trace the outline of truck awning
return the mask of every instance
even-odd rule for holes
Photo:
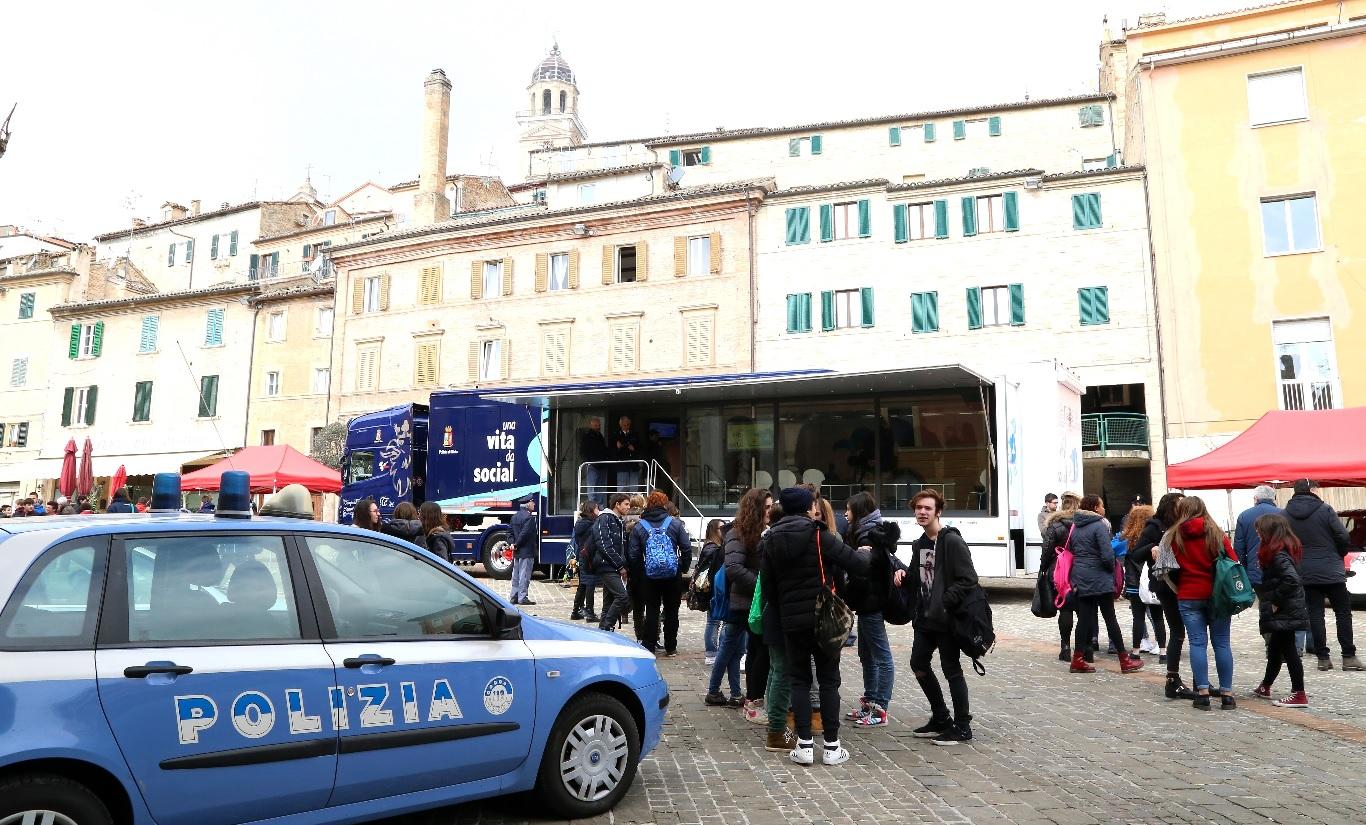
[[[933,389],[974,388],[991,385],[991,381],[959,364],[942,366],[850,373],[822,370],[694,376],[523,388],[493,389],[477,393],[483,398],[493,401],[554,409],[565,409],[657,403],[671,400],[690,403],[729,402],[776,398],[842,396]]]

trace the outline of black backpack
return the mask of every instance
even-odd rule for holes
[[[993,627],[992,614],[985,592],[981,587],[977,585],[951,613],[951,630],[960,650],[972,660],[974,670],[980,675],[985,675],[986,670],[979,660],[993,648],[996,638]]]

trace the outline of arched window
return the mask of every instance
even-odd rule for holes
[[[552,94],[551,90],[547,89],[543,91],[542,98],[542,114],[551,114],[552,110]]]
[[[567,91],[561,91],[559,95],[559,112],[563,114],[566,110],[567,102]]]

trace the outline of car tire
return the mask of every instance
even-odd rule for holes
[[[487,574],[493,578],[501,580],[510,580],[512,573],[512,562],[510,558],[498,558],[498,554],[506,552],[510,547],[510,534],[505,530],[499,530],[491,533],[485,538],[481,555],[483,565]]]
[[[601,693],[587,693],[576,698],[561,712],[547,741],[536,784],[536,796],[559,817],[575,820],[592,818],[610,810],[626,794],[634,780],[640,755],[640,736],[634,717],[619,700]]]
[[[13,777],[0,781],[0,823],[9,820],[22,823],[26,812],[50,812],[58,815],[52,819],[54,825],[113,825],[113,817],[104,802],[86,786],[65,777],[51,774],[27,774]]]

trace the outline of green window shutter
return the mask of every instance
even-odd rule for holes
[[[953,136],[954,140],[964,140],[966,137],[966,122],[962,120],[955,120],[952,124]]]
[[[211,239],[211,259],[216,260],[219,256],[219,240],[220,236],[218,234],[214,234]]]
[[[306,261],[312,258],[312,244],[305,244],[303,248],[302,258]]]
[[[870,286],[860,289],[861,311],[861,327],[870,328],[874,326],[874,301],[873,290]]]
[[[1019,227],[1019,218],[1017,198],[1017,193],[1013,191],[1008,191],[1003,194],[1004,220],[1004,227],[1005,231],[1018,231]]]
[[[801,294],[788,294],[787,299],[787,333],[791,334],[801,331],[800,324]]]
[[[185,252],[185,262],[190,264],[193,260],[195,240],[191,239],[186,241]]]
[[[69,342],[69,359],[76,359],[79,355],[81,332],[81,324],[73,324],[71,327]]]
[[[1094,227],[1101,227],[1103,223],[1101,211],[1101,197],[1099,193],[1094,193],[1089,196],[1090,200],[1090,212]]]
[[[682,153],[680,149],[671,149],[669,152],[669,161],[671,166],[681,166],[682,160]]]
[[[1099,193],[1085,193],[1072,196],[1072,208],[1074,229],[1083,229],[1096,228],[1102,226]]]
[[[1117,153],[1112,153],[1106,157],[1106,168],[1115,168],[1118,164],[1118,158]]]
[[[61,416],[61,425],[68,428],[71,424],[71,420],[74,394],[74,387],[64,387],[62,411]]]
[[[170,243],[168,249],[167,266],[174,266],[175,262],[176,243]]]
[[[947,200],[934,200],[935,230],[935,238],[942,239],[949,237]]]
[[[1001,118],[998,116],[991,116],[988,120],[989,136],[1001,136]]]
[[[1084,195],[1073,195],[1071,199],[1072,203],[1072,207],[1073,223],[1074,229],[1082,229],[1087,227],[1087,207],[1084,200]]]
[[[92,356],[98,358],[102,351],[102,339],[104,328],[104,322],[100,321],[94,324],[92,340]]]
[[[869,199],[862,199],[858,201],[858,233],[860,238],[866,238],[871,236],[871,208]]]
[[[147,422],[150,418],[150,409],[152,386],[151,380],[136,383],[133,416],[133,422]]]
[[[235,230],[230,233],[229,256],[236,256],[238,252],[238,231]]]
[[[1022,284],[1012,284],[1009,286],[1011,321],[1011,325],[1016,326],[1024,325],[1025,321],[1024,292]]]
[[[789,140],[789,157],[796,157],[800,156],[800,152],[801,138],[793,138]]]
[[[935,125],[934,123],[925,123],[923,126],[923,131],[924,143],[934,142],[936,138]]]
[[[894,126],[889,128],[889,146],[896,147],[901,146],[901,128]]]
[[[811,293],[801,293],[801,332],[812,332],[812,302]]]
[[[86,415],[83,423],[87,425],[93,425],[95,422],[98,390],[98,386],[91,386],[87,388],[86,403]]]
[[[711,161],[711,151],[710,146],[702,146],[700,150],[700,163],[703,165],[708,165]]]
[[[215,308],[208,311],[206,318],[205,341],[205,346],[216,346],[222,344],[222,338],[224,318],[224,310],[220,308]]]
[[[834,240],[834,231],[833,204],[821,204],[819,208],[820,234],[820,242],[826,242]]]
[[[810,239],[810,207],[800,207],[798,210],[798,243],[803,244],[809,243]]]
[[[981,328],[983,324],[982,313],[982,298],[980,288],[973,287],[966,290],[968,323],[969,329],[975,330]]]
[[[926,327],[925,332],[937,332],[939,329],[939,324],[937,304],[937,292],[924,293],[926,310],[925,317]]]
[[[216,409],[219,375],[202,376],[201,381],[200,397],[198,413],[199,417],[212,417],[216,415]]]
[[[1101,324],[1106,324],[1109,322],[1108,299],[1108,287],[1095,287],[1095,305],[1096,323]]]
[[[818,155],[822,154],[823,146],[823,136],[818,134],[810,137],[810,155]]]
[[[793,245],[805,243],[804,235],[806,231],[804,217],[807,207],[786,208],[785,216],[786,226],[786,245]]]
[[[279,252],[277,251],[270,254],[271,261],[270,266],[270,275],[273,277],[278,276],[279,272]]]
[[[893,209],[894,231],[894,243],[904,243],[908,241],[908,204],[894,204]]]
[[[924,331],[925,322],[924,319],[924,293],[912,293],[911,297],[912,313],[912,332],[916,333]]]
[[[977,221],[976,198],[972,196],[966,196],[961,199],[963,234],[964,237],[970,237],[975,235],[977,231]]]
[[[249,268],[249,279],[254,280],[261,277],[259,269],[260,265],[258,254],[254,253],[250,255]]]
[[[1078,289],[1078,298],[1079,320],[1082,325],[1089,325],[1095,323],[1094,302],[1093,288],[1087,287]]]
[[[20,297],[19,319],[32,319],[34,312],[36,297],[36,293],[23,293]]]
[[[157,335],[159,324],[159,320],[158,316],[151,315],[142,317],[139,341],[139,352],[155,352],[157,344]]]
[[[821,293],[821,311],[822,331],[829,331],[835,329],[835,319],[834,292],[828,290]]]

